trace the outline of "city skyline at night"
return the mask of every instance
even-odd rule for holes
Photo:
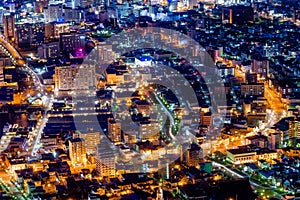
[[[131,1],[117,0],[2,0],[0,6],[0,199],[130,199],[183,200],[187,199],[240,200],[296,199],[300,198],[300,35],[300,2],[293,0],[138,0]]]

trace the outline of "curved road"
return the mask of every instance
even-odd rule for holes
[[[31,157],[36,157],[36,153],[38,149],[37,147],[40,141],[41,135],[46,124],[48,120],[47,117],[47,111],[51,109],[52,101],[53,101],[53,97],[49,97],[44,94],[44,90],[43,89],[44,85],[41,82],[38,76],[29,66],[18,51],[8,42],[6,40],[4,36],[0,34],[0,48],[4,53],[10,57],[13,63],[14,64],[18,66],[23,68],[32,78],[36,87],[46,98],[45,106],[45,110],[43,116],[40,120],[40,125],[38,125],[37,130],[38,128],[36,137],[34,136],[33,135],[35,141],[31,151],[30,154]]]
[[[0,44],[6,48],[12,57],[12,59],[13,63],[18,65],[20,66],[24,66],[26,63],[23,59],[19,52],[8,42],[6,40],[3,35],[0,35]]]
[[[0,34],[0,47],[4,53],[8,54],[9,55],[13,63],[14,64],[23,68],[31,75],[34,81],[34,83],[40,90],[43,86],[39,78],[35,72],[31,69],[18,51],[8,42],[6,40],[4,36]]]
[[[168,116],[171,121],[171,125],[173,125],[169,127],[169,131],[168,131],[170,136],[172,140],[175,140],[175,137],[172,132],[172,128],[175,124],[174,118],[172,114],[170,112],[165,106],[162,101],[161,101],[159,97],[157,97],[157,96],[154,92],[154,95],[156,99],[163,108],[165,112]]]

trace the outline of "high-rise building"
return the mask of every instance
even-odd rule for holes
[[[283,139],[283,134],[284,136],[283,132],[280,131],[275,129],[276,128],[273,128],[269,130],[268,140],[269,148],[273,150],[277,149],[282,147]]]
[[[216,0],[216,4],[229,5],[235,5],[239,4],[244,0]],[[209,0],[204,0],[204,1],[202,0],[200,1],[206,2],[206,1],[209,2]]]
[[[34,23],[30,25],[30,36],[31,40],[30,45],[36,47],[44,43],[45,39],[45,24],[43,23]]]
[[[30,33],[30,24],[24,23],[19,23],[21,24],[16,24],[15,30],[16,34],[16,42],[19,48],[23,48],[28,47],[26,48],[30,47],[31,36]]]
[[[90,155],[96,155],[97,145],[100,144],[100,132],[89,132],[87,133],[80,133],[80,139],[81,137],[84,141],[85,149],[86,149],[86,153]]]
[[[15,29],[16,43],[17,44],[19,48],[24,48],[35,47],[44,43],[45,37],[45,27],[44,23],[19,23],[15,25]]]
[[[86,152],[85,147],[84,140],[78,137],[79,138],[74,138],[70,140],[69,141],[69,156],[71,161],[73,165],[85,165],[86,163]]]
[[[109,118],[108,121],[108,136],[111,141],[115,143],[121,142],[121,124],[120,122],[115,120],[116,119]]]
[[[101,138],[101,142],[100,143],[97,147],[96,158],[96,169],[98,173],[100,173],[101,176],[112,177],[116,176],[116,161],[115,146],[106,138]]]
[[[10,40],[14,40],[15,33],[14,28],[15,30],[15,17],[14,13],[5,13],[3,16],[3,24],[4,32],[4,36]]]
[[[79,8],[75,8],[75,0],[70,0],[72,1],[66,1],[67,7],[64,7],[64,5],[60,3],[52,4],[51,4],[47,7],[44,8],[45,23],[56,22],[66,22],[73,21],[78,22],[82,21],[85,17],[83,10]],[[90,5],[92,4],[87,4]]]
[[[61,4],[50,4],[52,5],[47,5],[49,6],[44,8],[45,23],[53,22],[55,21],[57,22],[64,21],[64,19],[63,14],[64,16],[63,9],[63,5]]]

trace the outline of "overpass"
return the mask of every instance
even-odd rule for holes
[[[0,35],[0,47],[1,51],[11,58],[11,59],[13,63],[14,64],[19,66],[23,66],[27,63],[25,61],[17,50],[8,42],[6,40],[3,35]]]

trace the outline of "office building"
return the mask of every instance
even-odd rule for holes
[[[94,0],[95,5],[100,6],[101,11],[102,10],[106,10],[110,5],[111,0]],[[122,3],[124,2],[121,0],[121,4]],[[120,2],[119,0],[118,3]]]
[[[129,132],[127,132],[123,134],[124,143],[128,144],[132,144],[136,143],[136,133],[133,131]]]
[[[245,149],[229,149],[231,150],[227,150],[226,156],[228,161],[235,164],[239,164],[252,163],[256,161],[256,152]]]
[[[44,43],[45,37],[45,27],[44,23],[19,23],[15,25],[16,44],[17,44],[19,48],[25,48],[36,47]]]
[[[101,60],[101,63],[104,64],[111,64],[114,59],[115,59],[115,55],[112,48],[112,45],[107,44],[103,43],[100,43],[97,47],[97,51],[96,51],[98,55],[98,60]]]
[[[220,77],[225,77],[229,75],[234,75],[235,73],[235,67],[233,66],[228,66],[221,63],[219,63],[221,64],[217,63],[217,69],[218,71],[217,72]]]
[[[42,44],[42,45],[38,47],[38,54],[39,58],[47,59],[50,58],[55,58],[59,56],[60,54],[60,49],[59,42],[50,42],[52,43]]]
[[[292,18],[294,23],[297,23],[300,19],[300,10],[295,8],[293,10],[293,18]]]
[[[20,23],[22,24],[16,24],[16,42],[19,48],[29,48],[30,46],[31,37],[30,32],[30,24],[24,23]]]
[[[83,12],[83,10],[79,8],[73,8],[67,7],[65,8],[64,9],[64,22],[68,22],[73,21],[78,22],[76,23],[83,21],[81,20],[85,19],[85,12]]]
[[[12,87],[6,86],[5,85],[7,84],[3,83],[5,84],[1,84],[0,87],[0,105],[1,103],[5,104],[5,103],[14,101],[14,89]]]

